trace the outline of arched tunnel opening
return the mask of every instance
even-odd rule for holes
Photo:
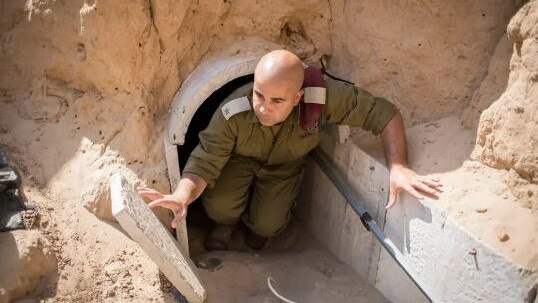
[[[254,80],[254,74],[248,74],[234,79],[212,93],[201,105],[196,111],[189,125],[185,137],[184,145],[177,145],[178,160],[180,169],[182,172],[192,151],[199,144],[198,134],[207,127],[214,113],[224,99],[228,97],[234,90]]]
[[[184,168],[190,155],[199,143],[199,133],[207,127],[213,115],[223,101],[236,89],[254,80],[254,74],[248,74],[232,80],[213,92],[200,106],[196,111],[188,127],[185,135],[184,144],[177,146],[178,163],[181,172]],[[201,242],[211,224],[210,220],[207,216],[201,202],[202,198],[198,198],[195,202],[190,205],[187,219],[187,224],[189,228],[189,238],[197,240]],[[200,251],[201,245],[190,245],[193,256]]]

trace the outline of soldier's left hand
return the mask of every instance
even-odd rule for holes
[[[174,216],[173,220],[171,222],[171,228],[177,228],[181,221],[185,219],[187,215],[187,208],[188,204],[185,198],[171,194],[162,194],[154,189],[140,186],[136,188],[139,195],[153,201],[148,204],[148,206],[153,208],[158,206],[163,207],[169,209],[173,212]]]
[[[416,198],[422,200],[426,197],[434,199],[438,199],[437,193],[442,192],[441,188],[442,184],[438,180],[416,174],[414,171],[402,165],[396,165],[391,168],[389,177],[390,181],[389,196],[389,200],[386,209],[393,207],[396,203],[400,194],[404,191]]]

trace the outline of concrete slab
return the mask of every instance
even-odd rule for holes
[[[444,212],[434,205],[435,201],[426,201],[424,206],[409,196],[404,196],[400,206],[387,214],[386,233],[395,243],[416,275],[416,280],[433,295],[433,302],[461,303],[482,302],[531,302],[528,298],[532,296],[534,282],[530,280],[532,272],[520,267],[485,243],[470,234]],[[410,283],[401,271],[393,266],[388,258],[382,258],[379,267],[377,288],[390,300],[397,302],[424,302],[416,292],[410,291]],[[402,293],[406,294],[403,298]]]
[[[187,256],[187,254],[179,244],[173,238],[150,209],[136,192],[131,184],[119,172],[111,178],[111,187],[112,209],[113,215],[124,229],[143,249],[181,294],[190,302],[204,302],[207,296],[206,292],[193,270],[195,267],[193,263]]]
[[[439,200],[427,199],[422,203],[407,195],[403,195],[397,206],[387,213],[385,231],[405,257],[407,262],[416,274],[415,277],[430,294],[435,302],[535,302],[537,285],[535,270],[519,264],[505,252],[494,246],[495,242],[487,241],[486,233],[468,228],[470,222],[494,233],[496,217],[489,218],[475,211],[473,207],[481,203],[488,205],[488,215],[505,209],[506,213],[518,219],[513,221],[527,222],[524,213],[518,212],[518,205],[498,195],[503,186],[502,177],[495,171],[479,171],[475,167],[468,173],[466,160],[474,143],[472,131],[461,129],[459,117],[450,117],[431,123],[415,126],[407,130],[409,146],[409,162],[412,168],[422,174],[434,174],[444,183],[444,191]],[[410,290],[410,283],[399,269],[394,267],[391,260],[382,256],[379,266],[377,287],[393,302],[420,302],[420,296]],[[530,254],[535,251],[530,243],[524,250]],[[524,237],[534,234],[530,225]],[[514,234],[514,238],[522,235]]]
[[[379,255],[381,247],[377,242],[373,234],[365,229],[360,219],[351,206],[347,205],[343,222],[343,228],[340,239],[340,245],[338,249],[339,253],[338,255],[339,259],[350,266],[355,270],[371,285],[375,285]]]
[[[388,173],[382,153],[373,155],[367,153],[351,143],[344,146],[350,153],[347,175],[347,182],[358,198],[362,201],[365,208],[381,227],[383,228],[386,210],[383,208],[388,198]],[[374,285],[376,280],[377,270],[381,247],[378,242],[372,234],[364,228],[360,219],[348,204],[344,221],[345,233],[343,231],[341,243],[347,243],[347,247],[340,247],[340,254],[341,260],[349,264],[366,278],[368,282]]]

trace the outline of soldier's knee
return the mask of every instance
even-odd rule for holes
[[[235,209],[228,207],[229,204],[224,201],[208,201],[204,200],[203,203],[206,212],[209,217],[214,221],[220,224],[232,225],[237,223],[240,218],[242,210],[240,209]]]
[[[290,215],[280,218],[269,218],[265,217],[259,218],[253,222],[245,222],[253,232],[260,236],[265,237],[273,237],[277,235],[285,229],[290,220]]]

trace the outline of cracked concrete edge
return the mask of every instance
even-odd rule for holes
[[[207,297],[207,293],[194,271],[195,267],[194,263],[190,260],[183,249],[173,238],[150,209],[138,195],[134,190],[133,187],[121,173],[117,173],[110,179],[110,184],[112,203],[112,211],[114,216],[118,221],[124,230],[130,235],[132,239],[138,243],[147,255],[155,262],[158,267],[180,293],[190,302],[204,302]]]

